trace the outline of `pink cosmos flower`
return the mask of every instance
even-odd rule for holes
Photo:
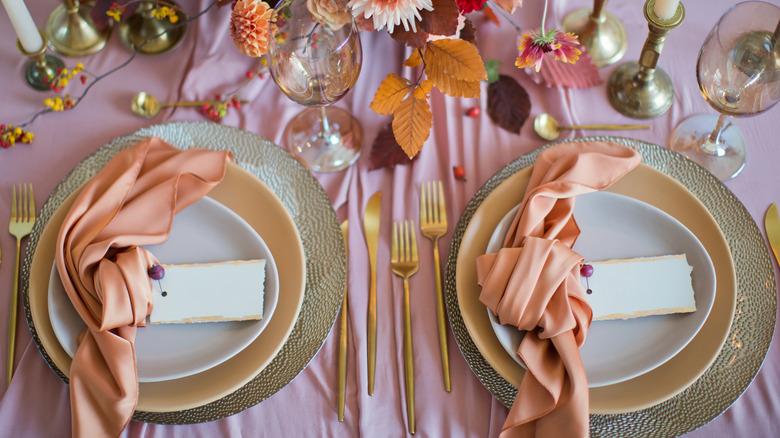
[[[541,67],[544,53],[552,52],[557,60],[574,64],[582,52],[578,47],[578,39],[573,33],[565,33],[557,29],[553,29],[544,34],[532,32],[524,35],[519,47],[520,55],[516,60],[515,65],[519,68],[531,66],[538,72]]]

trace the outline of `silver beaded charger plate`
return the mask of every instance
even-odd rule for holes
[[[45,333],[45,320],[36,309],[38,297],[30,295],[40,281],[36,272],[42,255],[54,250],[38,243],[46,242],[47,222],[56,220],[61,205],[120,151],[148,137],[156,136],[181,149],[199,147],[216,150],[231,150],[236,165],[230,165],[225,183],[208,194],[243,216],[250,209],[279,210],[291,222],[264,226],[289,227],[298,242],[287,242],[278,253],[267,240],[276,260],[293,257],[286,254],[285,246],[300,247],[298,277],[286,280],[300,286],[300,301],[291,304],[290,328],[272,353],[262,350],[267,357],[262,367],[245,359],[264,347],[260,338],[232,360],[241,371],[254,366],[257,370],[234,388],[211,377],[227,374],[223,368],[231,361],[199,374],[182,379],[141,384],[138,407],[133,417],[137,421],[165,424],[187,424],[213,421],[242,411],[266,399],[280,390],[301,372],[322,346],[334,322],[342,301],[346,274],[346,253],[338,220],[327,195],[309,170],[283,149],[269,141],[249,132],[208,122],[176,122],[151,126],[111,141],[81,162],[54,190],[42,208],[29,241],[21,278],[25,312],[32,336],[44,358],[55,373],[68,384],[69,361],[65,367],[53,356],[62,352],[47,351],[46,344],[52,349],[51,333]],[[190,400],[177,399],[175,388],[194,393]],[[204,398],[197,386],[211,386],[209,395]],[[250,205],[263,203],[263,195],[279,205]],[[280,286],[284,287],[283,269],[280,265]],[[250,192],[237,195],[226,192],[228,187],[233,192]],[[270,324],[278,323],[276,313]],[[249,224],[256,227],[251,218]]]
[[[688,347],[657,370],[629,381],[591,390],[590,436],[678,436],[699,428],[725,411],[746,389],[759,371],[770,345],[776,318],[777,302],[773,267],[762,235],[749,213],[734,195],[714,176],[682,155],[659,146],[633,139],[614,137],[587,137],[560,141],[521,156],[492,176],[477,192],[467,205],[453,233],[447,260],[446,287],[446,305],[456,341],[469,366],[487,389],[508,408],[513,404],[523,371],[490,364],[516,364],[495,339],[484,311],[474,296],[464,297],[464,293],[479,294],[472,275],[464,273],[481,244],[473,241],[485,238],[485,243],[503,213],[494,207],[502,202],[509,211],[520,200],[508,198],[507,185],[512,185],[512,197],[522,197],[530,170],[541,151],[556,144],[572,142],[605,141],[621,144],[637,150],[642,156],[642,164],[634,178],[624,178],[609,190],[640,194],[638,198],[657,205],[688,226],[705,245],[716,266],[719,294],[703,331]],[[685,223],[696,214],[708,216],[708,230],[696,230],[696,223]],[[480,327],[475,326],[472,315],[479,315],[487,321]],[[648,396],[634,392],[638,386],[653,394]],[[699,366],[701,371],[684,370],[688,364]],[[655,183],[679,193],[661,192]],[[683,219],[688,210],[701,210]],[[687,380],[676,375],[688,373]]]

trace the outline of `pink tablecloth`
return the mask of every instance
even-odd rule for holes
[[[215,9],[190,26],[184,43],[176,50],[158,57],[138,57],[128,66],[96,86],[75,110],[44,115],[28,127],[36,134],[35,143],[0,151],[0,216],[9,213],[11,185],[20,182],[34,182],[39,207],[58,182],[82,159],[108,141],[150,124],[174,120],[204,120],[195,110],[165,111],[151,122],[134,116],[129,110],[132,94],[143,89],[164,101],[200,99],[228,92],[243,82],[254,61],[238,53],[230,40],[228,26],[229,7]],[[200,425],[166,426],[131,422],[125,436],[397,436],[406,434],[402,365],[401,282],[388,269],[378,269],[380,322],[376,395],[366,396],[365,351],[365,325],[367,261],[364,245],[350,246],[351,334],[345,422],[336,420],[336,329],[307,368],[286,387],[260,404],[225,419]],[[436,178],[443,179],[452,227],[469,199],[491,175],[511,160],[546,143],[535,135],[529,121],[516,136],[496,127],[484,113],[476,118],[463,117],[470,106],[486,107],[485,85],[482,99],[455,99],[434,93],[431,100],[435,126],[416,163],[389,170],[370,171],[367,155],[345,173],[318,176],[336,209],[352,223],[360,223],[365,202],[372,193],[382,189],[387,220],[416,216],[419,183]],[[473,375],[450,335],[450,354],[454,390],[449,394],[442,389],[432,291],[433,275],[429,241],[421,240],[421,271],[412,279],[412,301],[417,377],[417,436],[496,436],[508,412]],[[66,387],[47,366],[31,339],[21,312],[17,337],[16,373],[9,387],[0,381],[0,436],[64,436],[70,430],[70,411]],[[675,125],[690,114],[712,112],[698,92],[694,71],[697,52],[707,32],[731,2],[720,0],[711,2],[687,1],[687,20],[669,35],[659,64],[673,79],[676,93],[672,108],[665,115],[648,121],[652,130],[614,133],[665,146]],[[514,67],[516,31],[504,21],[499,28],[474,13],[482,58],[502,60],[501,72],[516,77],[532,96],[532,116],[546,111],[566,123],[637,123],[617,113],[607,102],[604,84],[584,90],[545,89]],[[748,163],[740,176],[726,183],[763,229],[763,215],[769,203],[780,201],[773,187],[780,187],[779,109],[755,117],[737,120],[749,143]],[[780,416],[780,352],[773,345],[760,373],[742,397],[721,416],[688,437],[775,436]],[[375,91],[387,72],[398,72],[405,51],[384,34],[363,34],[365,65],[355,89],[340,103],[360,117],[369,144],[388,119],[367,109]],[[15,37],[6,14],[0,12],[0,75],[3,79],[0,123],[19,125],[31,117],[51,94],[30,90],[22,80],[25,59],[16,51]],[[241,96],[251,102],[225,116],[223,123],[252,131],[279,143],[285,122],[300,110],[268,79],[253,82]],[[613,0],[606,9],[623,20],[630,42],[625,60],[635,60],[648,33],[640,1]],[[81,59],[87,69],[99,75],[126,60],[129,54],[114,34],[103,52]],[[11,292],[14,238],[0,231],[3,260],[0,270],[0,303],[8,303]],[[523,28],[539,25],[541,1],[530,1],[514,15]],[[564,14],[591,2],[554,1],[548,15],[548,23],[559,23]],[[42,28],[57,1],[28,2],[36,22]],[[0,304],[0,363],[6,363],[8,304]],[[389,232],[383,234],[379,258],[380,267],[389,265]],[[181,5],[190,15],[205,6],[208,1],[186,0]],[[450,169],[457,164],[466,168],[467,181],[455,180]],[[600,69],[605,80],[615,66]],[[445,252],[451,232],[440,243]],[[65,58],[69,66],[78,61]]]

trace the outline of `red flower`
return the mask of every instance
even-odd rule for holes
[[[544,54],[552,52],[557,60],[574,64],[582,52],[579,50],[577,37],[570,33],[564,33],[556,28],[544,34],[537,34],[533,32],[523,35],[523,39],[519,47],[521,52],[515,63],[518,68],[523,68],[529,66],[533,66],[537,72],[540,70]]]
[[[462,14],[471,13],[469,12],[481,10],[486,0],[456,0],[459,9]]]

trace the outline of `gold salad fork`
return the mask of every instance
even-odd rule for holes
[[[441,181],[423,183],[420,195],[420,226],[422,235],[433,241],[433,252],[435,276],[437,321],[445,391],[450,392],[451,388],[448,353],[447,331],[442,284],[438,243],[439,238],[447,233],[447,217],[443,189]]]
[[[21,240],[31,233],[36,217],[36,212],[32,184],[13,185],[12,191],[11,214],[9,228],[9,232],[17,239],[13,289],[11,299],[9,325],[8,355],[7,368],[7,382],[10,383],[13,372],[17,318],[20,254]]]
[[[414,374],[413,351],[410,308],[409,286],[408,279],[418,271],[419,264],[416,238],[414,230],[414,221],[401,221],[394,221],[392,238],[391,261],[392,271],[397,275],[403,278],[404,292],[403,302],[404,322],[404,357],[406,400],[407,415],[409,420],[409,431],[411,435],[415,433],[414,398]]]

